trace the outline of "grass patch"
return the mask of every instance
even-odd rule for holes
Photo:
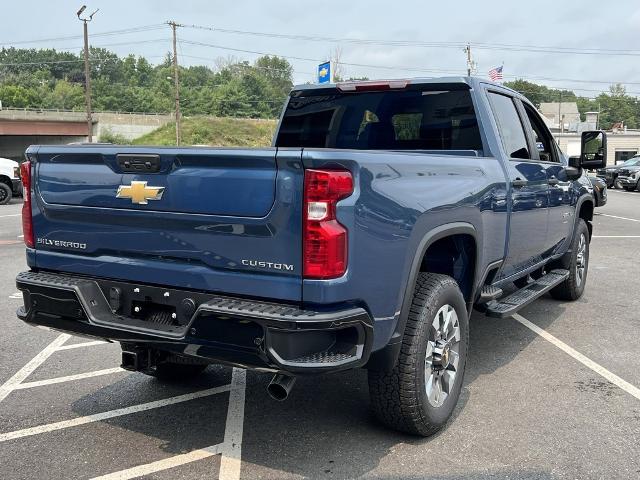
[[[101,132],[98,142],[102,142],[116,144],[127,144],[131,142],[128,139],[121,135],[115,133],[108,129],[106,129]]]
[[[265,147],[270,146],[277,124],[276,120],[241,119],[231,118],[196,117],[183,118],[181,131],[182,137],[181,142],[183,146],[195,145],[222,146],[255,147]],[[133,145],[150,145],[171,146],[175,145],[175,121],[132,141]]]

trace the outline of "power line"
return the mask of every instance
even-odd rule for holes
[[[303,61],[318,62],[318,60],[314,58],[310,58],[288,55],[284,55],[273,53],[250,50],[236,48],[202,42],[189,40],[182,40],[183,43],[188,45],[201,46],[218,49],[260,55],[277,56],[277,57]],[[353,63],[340,61],[340,65],[370,68],[375,68],[393,70],[401,70],[419,72],[444,73],[456,75],[456,74],[461,75],[461,73],[456,73],[452,70],[420,68],[404,66],[389,66]]]
[[[410,47],[443,48],[465,48],[469,42],[448,42],[372,39],[368,39],[344,37],[332,37],[317,35],[284,34],[280,33],[261,32],[220,28],[200,25],[183,25],[187,28],[203,30],[229,34],[245,35],[301,41],[324,42],[371,45]],[[490,50],[494,50],[562,54],[607,55],[640,56],[640,50],[607,49],[597,48],[561,47],[532,45],[477,42],[471,42],[474,48]]]
[[[96,48],[99,48],[115,46],[127,46],[143,44],[152,43],[158,43],[167,42],[170,40],[167,38],[156,38],[154,39],[140,40],[134,41],[120,42],[114,43],[98,44],[92,45]],[[83,48],[75,46],[73,47],[60,47],[53,49],[58,51],[71,50],[78,50]]]
[[[259,55],[277,56],[283,58],[318,63],[317,59],[294,56],[277,54],[268,52],[242,49],[207,43],[189,40],[181,40],[185,44],[199,46]],[[372,68],[398,71],[399,70],[421,73],[442,73],[454,75],[463,75],[464,73],[453,71],[455,70],[436,69],[420,68],[404,66],[392,66],[354,63],[350,62],[339,62],[341,65],[368,68]],[[554,87],[557,89],[576,90],[580,91],[601,92],[601,90],[560,87]],[[624,82],[610,82],[610,84],[620,83],[624,84]],[[517,78],[523,78],[520,76],[507,76]],[[634,92],[632,93],[640,96],[640,93]],[[606,83],[598,81],[593,83]],[[561,78],[556,80],[563,81]],[[552,79],[547,77],[548,81]]]
[[[118,35],[123,35],[132,33],[136,33],[161,29],[166,28],[166,24],[152,24],[154,25],[149,25],[137,27],[133,27],[125,29],[115,30],[92,34],[92,37],[100,37]],[[11,45],[9,46],[18,45],[40,43],[47,43],[59,41],[74,40],[84,39],[82,35],[74,35],[70,36],[36,39],[34,40],[16,41],[0,42],[0,45]]]
[[[225,33],[238,33],[281,38],[309,39],[321,41],[338,40],[347,40],[328,37],[301,35],[292,35],[224,29],[194,25],[181,25],[185,27]],[[394,66],[374,65],[344,62],[340,62],[341,65],[356,67],[395,70],[400,69],[406,71],[424,73],[438,73],[458,75],[463,72],[450,69],[418,68],[407,66]],[[532,76],[527,74],[504,75],[509,78],[528,78],[533,80],[550,81],[564,81],[574,83],[591,83],[610,84],[621,83],[625,85],[640,85],[640,82],[574,79]],[[165,28],[167,24],[155,24],[138,27],[99,33],[91,36],[106,36],[149,31]],[[143,40],[135,42],[124,42],[101,44],[96,44],[95,47],[104,47],[163,42],[168,40],[164,38]],[[213,45],[196,42],[205,46],[246,53],[261,54],[270,54],[248,50],[236,49],[219,45]],[[76,38],[82,38],[78,36],[69,36],[50,39],[44,39],[13,43],[28,43]],[[282,57],[296,60],[317,62],[317,59],[306,58],[302,57],[277,55]],[[454,42],[428,42],[434,45],[447,46],[457,46],[464,45]],[[474,43],[473,48],[483,48],[493,44]],[[495,44],[506,47],[519,47],[515,44]],[[598,50],[602,52],[608,52],[612,50],[600,49],[587,49],[591,50]],[[392,44],[404,41],[381,41]],[[377,40],[361,40],[365,42],[382,42]],[[81,49],[81,47],[68,47],[69,50]],[[553,47],[559,49],[566,50],[571,47]],[[417,46],[425,42],[411,42]],[[618,52],[628,53],[633,51],[623,51]],[[14,66],[7,64],[1,64],[5,66]],[[195,44],[188,41],[184,43]],[[306,77],[310,73],[304,73]],[[537,48],[547,48],[545,47],[533,47]]]
[[[356,67],[398,71],[399,70],[420,73],[439,73],[453,75],[463,75],[464,72],[452,69],[418,68],[411,66],[393,66],[374,64],[365,64],[350,62],[340,62],[341,65]],[[259,55],[267,55],[290,59],[317,63],[318,59],[288,55],[284,55],[260,51],[235,48],[227,46],[189,40],[181,40],[180,44],[184,44]],[[581,83],[590,83],[613,84],[620,83],[626,85],[640,85],[640,82],[622,82],[598,80],[572,79],[545,77],[539,77],[523,74],[517,75],[505,75],[505,77],[516,79],[528,79],[550,81],[563,81]],[[29,66],[63,64],[79,63],[83,60],[60,60],[56,61],[26,62],[1,63],[0,66]],[[589,89],[572,87],[553,87],[551,88],[588,92],[602,92],[602,90]],[[146,43],[167,42],[167,38],[141,40],[134,44]],[[94,45],[97,47],[102,47],[122,45],[132,45],[132,42],[118,42],[118,43]],[[187,57],[208,60],[212,59],[191,55],[184,55]],[[265,67],[235,65],[239,67],[265,69]],[[295,73],[307,76],[311,74],[292,70]],[[106,60],[99,57],[90,57],[96,61]],[[636,92],[626,92],[632,95],[640,95]],[[111,34],[123,31],[115,31]]]

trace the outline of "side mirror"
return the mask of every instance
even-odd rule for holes
[[[606,133],[603,131],[586,131],[582,133],[581,142],[580,167],[587,169],[596,169],[606,167],[607,163],[607,144]]]

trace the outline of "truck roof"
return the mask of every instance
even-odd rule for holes
[[[384,79],[374,79],[363,81],[357,80],[333,83],[315,84],[302,84],[294,86],[292,91],[307,91],[316,90],[335,89],[339,84],[365,82],[406,81],[413,85],[431,85],[454,84],[467,85],[473,89],[481,84],[489,84],[502,89],[507,90],[520,97],[523,97],[520,93],[502,85],[479,77],[457,76],[449,76],[447,77],[426,77],[406,78]]]

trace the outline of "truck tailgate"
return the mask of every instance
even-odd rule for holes
[[[34,147],[27,153],[34,161],[34,183],[33,220],[36,244],[35,267],[119,279],[201,290],[261,296],[298,301],[301,297],[301,220],[303,173],[300,163],[301,150],[289,149],[277,154],[275,149],[144,148],[143,147],[101,146]]]

